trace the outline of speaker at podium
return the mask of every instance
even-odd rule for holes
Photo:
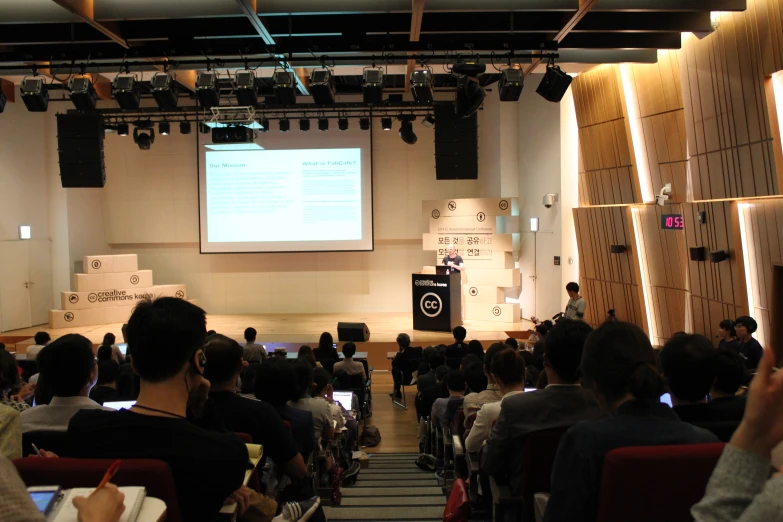
[[[412,274],[412,288],[413,330],[450,332],[457,326],[462,325],[461,280],[461,275],[458,270],[449,274],[426,274],[416,273]],[[444,265],[442,268],[447,269]]]

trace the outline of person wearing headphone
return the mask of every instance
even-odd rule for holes
[[[227,499],[236,500],[240,515],[247,506],[249,491],[242,485],[248,458],[247,446],[235,435],[204,430],[188,420],[189,411],[198,410],[206,400],[210,384],[203,374],[208,363],[204,349],[206,334],[206,312],[182,299],[162,297],[155,300],[142,301],[136,307],[127,325],[127,340],[133,370],[140,378],[140,394],[132,408],[115,411],[81,411],[72,418],[68,428],[69,456],[81,458],[123,459],[142,458],[163,460],[170,466],[178,494],[180,519],[197,521],[214,519]]]

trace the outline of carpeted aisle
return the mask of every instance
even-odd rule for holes
[[[342,488],[342,502],[340,506],[324,508],[329,521],[347,520],[368,522],[380,520],[421,521],[442,520],[446,500],[441,489],[437,484],[434,473],[429,473],[421,470],[413,463],[419,455],[412,453],[371,454],[369,468],[361,470],[356,485]]]

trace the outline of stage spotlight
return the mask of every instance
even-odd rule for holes
[[[260,123],[261,127],[260,131],[263,132],[268,132],[270,128],[270,123],[268,119],[267,118],[263,118]]]
[[[408,144],[413,145],[417,142],[417,137],[413,130],[412,121],[402,121],[400,129],[399,134],[403,141]]]
[[[455,106],[455,114],[460,117],[466,118],[474,114],[481,106],[486,96],[486,92],[478,83],[476,78],[465,76],[460,76],[457,84]]]
[[[256,84],[256,77],[254,71],[246,70],[236,71],[234,82],[238,104],[241,106],[253,106],[257,104],[258,100]]]
[[[363,75],[363,79],[362,90],[364,103],[374,105],[380,105],[383,101],[384,73],[383,69],[377,68],[369,68],[364,70]]]
[[[319,118],[318,121],[318,127],[319,131],[328,131],[329,129],[329,122],[328,118]]]
[[[22,99],[29,112],[44,112],[48,110],[49,96],[44,77],[34,77],[32,78],[24,78],[20,87],[20,91]]]
[[[112,96],[117,102],[120,107],[125,110],[135,110],[139,108],[141,96],[139,85],[137,84],[135,75],[129,74],[118,74],[114,79],[112,83]]]
[[[95,110],[97,102],[97,94],[88,76],[79,76],[71,79],[68,84],[69,91],[71,100],[76,108],[82,111]]]
[[[385,117],[381,118],[382,129],[385,130],[391,130],[392,128],[392,119],[389,117]]]
[[[422,125],[428,128],[431,128],[435,126],[435,119],[433,115],[429,114],[428,113],[422,121]]]
[[[160,122],[159,125],[159,133],[164,136],[166,136],[170,134],[170,123],[168,122]]]
[[[347,117],[341,117],[339,118],[338,119],[338,126],[339,130],[344,131],[348,130],[349,126],[349,121]]]
[[[154,129],[150,128],[143,131],[145,132],[139,132],[139,128],[137,126],[134,130],[133,137],[134,141],[138,146],[140,150],[149,150],[152,144],[154,143],[155,135]]]
[[[553,64],[549,64],[542,80],[537,89],[537,93],[550,102],[559,103],[568,89],[572,81],[572,77],[565,73],[557,66]]]
[[[361,130],[370,130],[371,123],[370,118],[366,117],[363,117],[359,119],[359,125]]]
[[[179,124],[181,134],[186,135],[191,133],[191,123],[188,121],[181,121]]]
[[[290,120],[288,119],[283,119],[279,120],[279,128],[280,132],[289,132],[290,130]]]
[[[150,81],[150,87],[154,98],[159,108],[165,110],[175,109],[178,105],[179,89],[172,75],[166,72],[158,72],[153,75]]]
[[[4,92],[0,89],[0,112],[1,114],[4,110],[7,102],[7,98]]]
[[[299,120],[299,125],[300,131],[309,131],[310,129],[310,120],[306,118],[303,118]]]
[[[196,96],[202,107],[209,109],[220,104],[220,92],[218,82],[218,76],[216,72],[212,71],[200,71],[197,76],[196,83]]]
[[[292,105],[296,104],[296,84],[295,73],[291,71],[276,71],[273,77],[274,83],[273,90],[279,104],[286,105]]]
[[[432,72],[428,69],[420,69],[412,72],[410,78],[410,87],[414,100],[418,103],[432,103],[433,99],[432,78]]]
[[[498,84],[499,97],[500,101],[518,101],[524,86],[524,76],[522,70],[510,68],[502,71]]]
[[[313,70],[310,75],[309,90],[315,103],[319,105],[330,105],[334,104],[335,96],[334,82],[332,73],[329,69],[323,68]]]
[[[207,134],[211,133],[211,129],[210,126],[203,122],[199,124],[199,132],[202,134]]]
[[[129,125],[126,123],[118,123],[116,126],[117,134],[120,136],[128,136],[129,134]]]

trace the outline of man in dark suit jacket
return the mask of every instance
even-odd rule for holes
[[[408,361],[414,359],[422,357],[422,351],[421,347],[410,347],[411,340],[409,335],[405,333],[399,333],[396,339],[399,349],[392,362],[392,368],[394,384],[394,390],[392,394],[394,398],[401,398],[400,387],[402,383],[401,376],[401,372],[405,371]]]
[[[462,359],[468,352],[468,346],[464,341],[466,337],[467,333],[465,328],[461,326],[457,326],[453,331],[453,335],[456,342],[446,348],[446,359]]]
[[[581,321],[563,319],[547,333],[545,347],[544,362],[549,384],[545,389],[511,396],[503,400],[499,416],[484,449],[481,467],[483,472],[492,476],[509,477],[512,492],[519,492],[523,458],[519,443],[523,437],[531,432],[550,429],[570,427],[580,421],[601,418],[604,414],[590,391],[581,387],[578,370],[585,340],[592,330],[589,325]]]

